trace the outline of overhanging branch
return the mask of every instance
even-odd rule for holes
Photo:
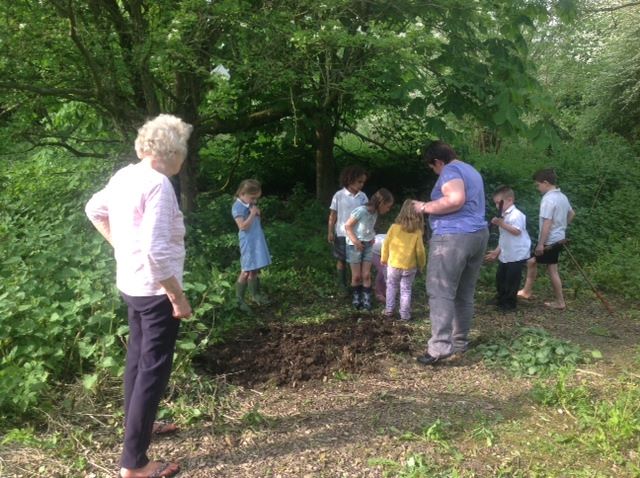
[[[393,155],[398,157],[403,156],[403,154],[393,150],[389,148],[382,143],[366,136],[359,132],[355,129],[343,123],[341,127],[340,126],[340,131],[347,132],[361,139],[378,147],[383,150],[388,152]]]
[[[594,12],[610,12],[630,7],[639,6],[640,6],[640,1],[633,1],[635,2],[630,2],[628,3],[610,7],[604,7],[591,10],[589,11]]]

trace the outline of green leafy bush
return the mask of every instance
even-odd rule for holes
[[[543,329],[532,327],[521,327],[514,335],[500,336],[491,342],[479,345],[478,352],[487,362],[506,368],[518,376],[545,376],[568,367],[572,367],[584,361],[586,356],[581,350],[579,346],[552,336]]]
[[[562,191],[566,193],[577,214],[567,233],[572,254],[600,288],[632,297],[637,294],[637,285],[640,281],[640,268],[637,261],[640,256],[640,223],[636,219],[637,185],[640,181],[640,161],[632,146],[621,138],[602,135],[593,143],[574,141],[557,145],[554,150],[544,151],[516,142],[506,142],[498,154],[472,154],[469,159],[484,176],[487,199],[487,217],[493,217],[495,212],[491,197],[492,192],[499,184],[506,184],[514,188],[516,195],[516,205],[527,215],[527,228],[533,242],[537,241],[539,205],[541,197],[534,185],[532,175],[537,169],[550,167],[556,170]],[[575,269],[575,265],[565,256],[562,260],[563,268]],[[493,245],[498,241],[495,233],[491,240]],[[611,158],[615,158],[615,167],[612,167]]]
[[[61,380],[70,380],[99,368],[117,374],[121,366],[119,340],[126,330],[119,326],[120,305],[114,287],[113,274],[114,264],[106,253],[108,248],[95,234],[88,235],[92,228],[84,216],[83,209],[86,195],[77,193],[82,184],[93,184],[103,168],[89,167],[89,163],[73,163],[62,160],[54,163],[41,159],[9,163],[2,172],[4,187],[1,202],[7,206],[0,215],[0,253],[3,258],[0,276],[0,326],[3,332],[0,344],[0,416],[9,418],[32,413],[35,405],[46,408],[41,401],[53,384]]]

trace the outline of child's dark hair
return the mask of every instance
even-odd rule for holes
[[[557,185],[557,176],[555,170],[551,168],[547,168],[536,171],[533,176],[534,181],[541,183],[545,181],[552,185]]]
[[[513,189],[508,186],[504,185],[502,185],[497,188],[494,192],[492,197],[494,198],[499,196],[502,198],[509,198],[513,200],[515,200],[515,194],[513,190]]]
[[[351,184],[355,183],[359,178],[363,176],[367,177],[367,172],[363,167],[356,165],[352,165],[346,167],[341,171],[339,179],[340,183],[343,187],[347,187]]]
[[[246,179],[241,182],[235,194],[236,198],[243,194],[260,194],[262,190],[261,184],[258,180],[252,179]]]
[[[394,199],[391,192],[385,188],[381,188],[372,195],[367,204],[367,208],[377,212],[381,204],[385,204],[392,203]]]
[[[428,164],[434,165],[437,158],[444,162],[443,163],[447,164],[458,158],[457,154],[453,148],[445,142],[438,140],[436,140],[424,146],[422,150],[422,159]]]

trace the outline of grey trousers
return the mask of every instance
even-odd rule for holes
[[[468,336],[474,312],[474,294],[489,236],[488,228],[474,233],[461,234],[433,235],[430,241],[426,286],[429,301],[432,335],[428,343],[428,352],[430,356],[442,358],[457,352],[464,352],[468,347]]]

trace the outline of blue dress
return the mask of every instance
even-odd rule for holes
[[[261,224],[260,216],[255,216],[248,230],[241,230],[238,232],[241,257],[241,271],[252,271],[260,269],[271,264],[271,258]],[[246,219],[250,213],[250,208],[237,198],[232,207],[232,215],[234,219],[239,218]]]

